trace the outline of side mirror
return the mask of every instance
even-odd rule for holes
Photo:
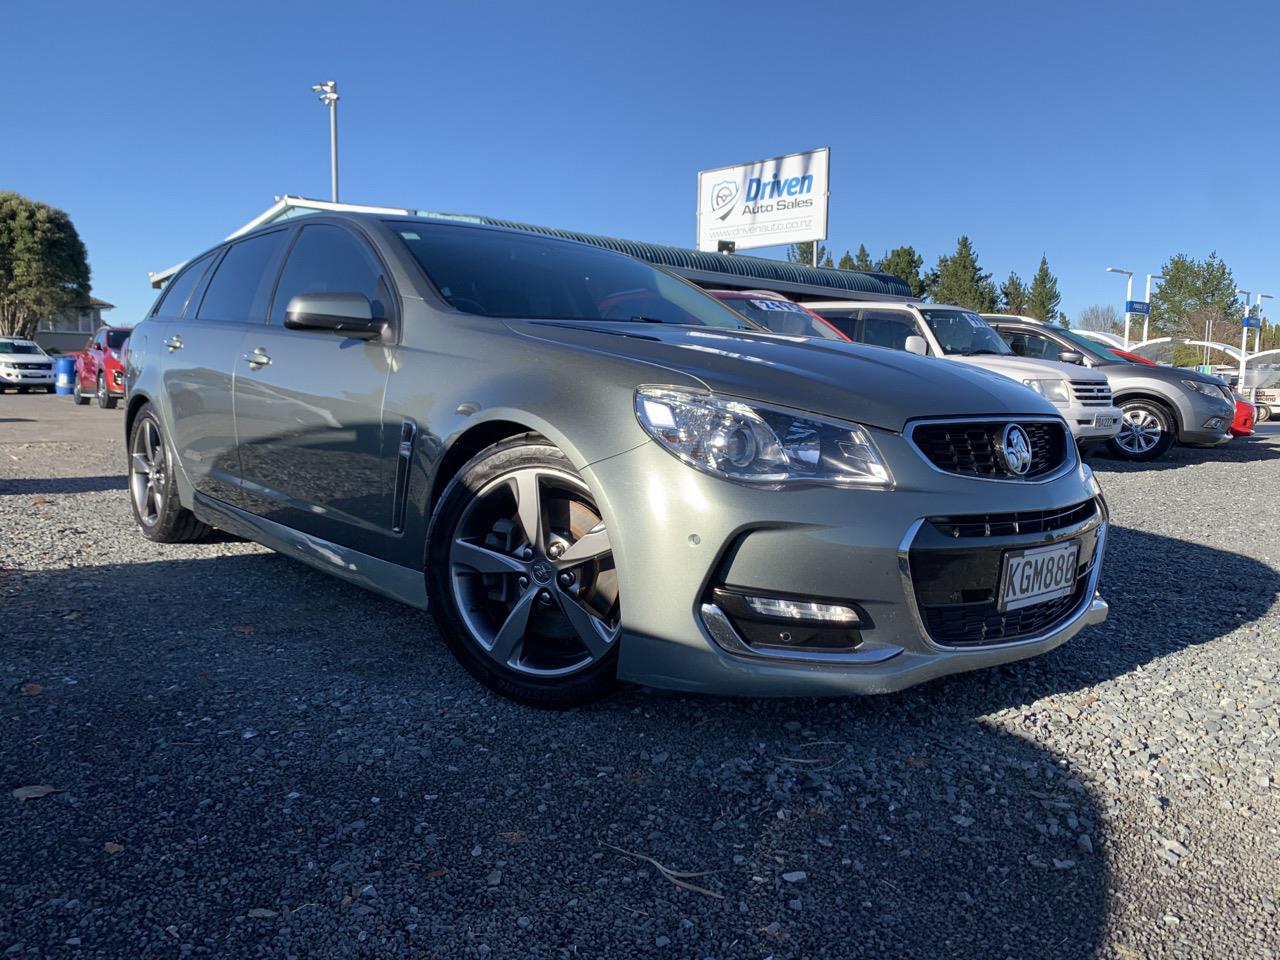
[[[923,356],[928,355],[928,346],[927,342],[922,336],[916,335],[911,335],[906,338],[904,345],[905,351],[911,353]]]
[[[1082,352],[1071,350],[1061,350],[1058,355],[1059,362],[1074,364],[1083,364],[1084,358]]]
[[[363,293],[316,293],[297,295],[291,298],[287,306],[284,322],[285,327],[291,329],[326,331],[360,339],[374,339],[381,335],[384,326],[383,321],[374,318],[371,302]]]

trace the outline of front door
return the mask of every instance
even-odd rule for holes
[[[272,302],[269,324],[245,333],[237,356],[234,399],[244,506],[251,512],[290,527],[363,552],[380,554],[379,541],[391,536],[393,467],[400,426],[389,428],[382,421],[383,398],[395,351],[393,326],[383,338],[365,341],[329,331],[286,329],[283,324],[287,305],[299,293],[363,293],[390,324],[395,318],[395,306],[381,264],[363,238],[344,227],[319,223],[303,225],[285,262]]]

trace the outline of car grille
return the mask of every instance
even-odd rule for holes
[[[917,425],[912,431],[911,438],[924,457],[938,469],[953,474],[986,478],[1024,480],[1037,478],[1053,472],[1067,460],[1066,430],[1063,424],[1051,421],[1016,421],[1027,432],[1032,451],[1032,462],[1026,474],[1019,476],[1007,470],[996,446],[1001,433],[1007,424],[1001,421],[933,423]]]
[[[1077,525],[1093,518],[1098,512],[1097,502],[1091,499],[1080,503],[1059,509],[971,515],[955,517],[930,517],[927,521],[943,535],[955,538],[977,537],[981,538],[1053,532]]]
[[[977,646],[1018,641],[1033,637],[1051,630],[1063,621],[1078,606],[1088,586],[1092,565],[1078,570],[1075,590],[1069,595],[1001,613],[994,600],[980,603],[958,604],[922,608],[922,618],[930,636],[935,643],[950,646]]]
[[[46,363],[18,363],[13,365],[19,370],[40,371],[50,371],[52,368],[52,364]]]
[[[1108,407],[1112,405],[1112,395],[1110,387],[1107,381],[1094,381],[1070,380],[1072,394],[1075,400],[1082,405],[1088,407]]]

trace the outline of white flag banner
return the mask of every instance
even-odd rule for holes
[[[829,147],[816,150],[705,171],[698,173],[698,250],[716,251],[722,241],[732,241],[740,249],[827,239]]]

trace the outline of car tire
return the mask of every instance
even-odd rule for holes
[[[18,394],[28,394],[31,388],[27,386],[19,386],[16,388]]]
[[[1122,414],[1122,424],[1120,432],[1107,443],[1112,456],[1133,462],[1150,462],[1164,455],[1176,441],[1176,425],[1170,411],[1159,403],[1143,399],[1135,399],[1119,403]]]
[[[76,405],[88,405],[91,399],[83,393],[79,374],[77,373],[73,387],[73,391],[72,395],[73,401]]]
[[[607,531],[590,490],[564,454],[542,437],[528,433],[489,446],[464,465],[443,493],[434,512],[428,537],[426,572],[431,608],[448,647],[463,667],[488,688],[508,698],[537,707],[566,708],[596,701],[616,689],[618,652],[621,631],[617,575]]]
[[[103,409],[114,409],[117,405],[117,398],[111,397],[108,390],[104,375],[99,373],[97,380],[97,388],[96,393],[97,405]]]
[[[53,384],[45,387],[46,394],[53,394],[56,392],[56,388]]]
[[[1268,422],[1271,418],[1271,411],[1269,406],[1264,404],[1258,404],[1255,408],[1255,425]]]
[[[195,541],[207,535],[211,529],[180,504],[172,455],[160,421],[152,405],[148,403],[140,409],[130,429],[128,450],[129,454],[128,483],[129,500],[137,524],[144,537],[155,542],[166,543],[183,543]]]

